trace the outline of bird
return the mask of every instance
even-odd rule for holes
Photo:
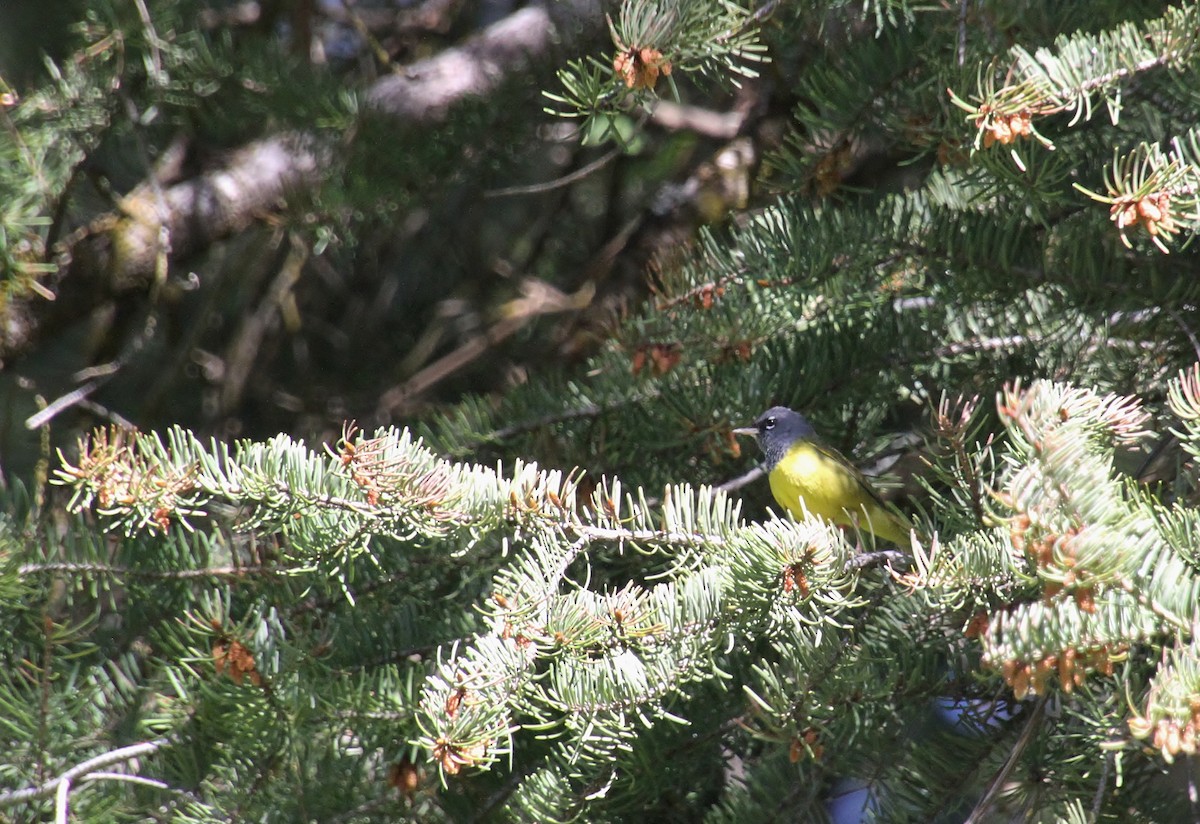
[[[899,514],[890,510],[860,471],[835,449],[820,442],[813,427],[803,415],[789,408],[776,406],[762,413],[751,426],[733,429],[735,435],[755,436],[764,455],[770,487],[775,500],[797,519],[811,514],[838,525],[870,531],[876,538],[899,545],[908,545],[911,527]]]

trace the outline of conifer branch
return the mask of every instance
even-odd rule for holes
[[[1134,248],[1126,233],[1131,229],[1143,229],[1158,249],[1164,253],[1169,251],[1165,242],[1184,232],[1194,236],[1200,229],[1200,130],[1192,129],[1182,137],[1174,137],[1165,151],[1159,144],[1143,143],[1134,150],[1117,159],[1105,171],[1105,193],[1094,192],[1078,184],[1074,187],[1094,200],[1110,206],[1110,215],[1126,248]]]
[[[1164,16],[1140,26],[1131,22],[1095,36],[1081,32],[1057,38],[1053,49],[1040,49],[1033,55],[1019,45],[1011,48],[1009,64],[1002,72],[990,72],[980,79],[977,94],[970,103],[948,89],[952,101],[974,122],[977,132],[974,148],[1011,144],[1022,138],[1033,137],[1050,149],[1054,145],[1036,129],[1035,118],[1066,111],[1074,112],[1072,124],[1091,117],[1093,93],[1100,92],[1117,94],[1122,80],[1165,66],[1179,65],[1190,58],[1200,44],[1200,12],[1193,2],[1169,8]],[[1115,121],[1120,107],[1114,96],[1107,97]]]
[[[95,771],[107,766],[149,755],[173,743],[169,736],[127,746],[96,756],[78,764],[39,786],[0,792],[0,808],[48,797],[63,792],[64,786],[68,792],[71,784],[77,780],[86,778]]]
[[[81,576],[101,575],[168,580],[183,580],[213,578],[235,578],[249,576],[278,574],[287,571],[280,567],[254,566],[230,566],[199,569],[171,570],[156,570],[96,563],[76,562],[49,562],[33,564],[23,564],[16,568],[20,576],[31,576],[58,573],[68,573]]]
[[[655,256],[650,301],[624,304],[581,359],[493,393],[457,400],[423,425],[432,449],[407,430],[351,431],[327,450],[289,437],[221,444],[179,427],[148,435],[110,427],[65,453],[55,477],[80,517],[23,518],[20,492],[0,528],[0,603],[13,605],[0,627],[0,717],[13,785],[32,792],[71,768],[72,747],[111,739],[114,724],[171,738],[171,771],[196,793],[103,767],[50,789],[79,817],[305,818],[498,816],[520,821],[662,817],[740,821],[820,818],[840,776],[859,776],[878,820],[930,820],[973,808],[981,818],[1000,790],[1035,817],[1179,819],[1189,805],[1156,783],[1157,764],[1197,751],[1200,697],[1200,512],[1193,506],[1200,441],[1200,365],[1169,377],[1195,357],[1196,292],[1187,240],[1194,233],[1195,27],[1163,40],[1174,11],[1063,3],[1050,14],[997,14],[992,4],[891,1],[860,7],[781,3],[761,42],[778,47],[777,77],[755,89],[772,115],[744,141],[779,135],[777,117],[793,108],[801,140],[767,160],[771,171],[794,168],[819,186],[768,174],[783,196],[742,190],[731,220],[700,235],[693,255]],[[65,224],[87,199],[95,134],[117,155],[151,116],[205,119],[204,79],[217,76],[213,104],[250,89],[269,120],[306,117],[217,47],[217,66],[179,59],[215,41],[171,18],[175,4],[101,2],[117,21],[62,71],[56,102],[96,95],[74,108],[12,107],[0,82],[0,126],[13,117],[0,227],[6,232],[68,179],[76,192],[51,220]],[[800,408],[842,452],[872,455],[943,392],[949,399],[1028,374],[1070,376],[1076,382],[1013,382],[984,415],[943,403],[934,414],[934,443],[911,437],[895,472],[906,503],[930,515],[912,546],[878,552],[816,519],[753,518],[772,493],[730,427],[779,402]],[[678,92],[716,112],[699,79],[737,82],[739,37],[757,44],[766,7],[718,3],[732,21],[716,27],[713,0],[628,0],[613,16],[614,54],[574,63],[580,115],[627,138],[631,111]],[[394,227],[369,197],[337,176],[317,179],[320,242],[306,264],[334,277]],[[1037,136],[1058,148],[1022,159],[1022,175],[994,153],[971,152],[928,92],[961,82],[958,65],[989,63],[997,43],[1017,43],[971,105],[986,144]],[[494,172],[500,65],[443,61],[432,93],[478,82],[486,92],[453,127],[474,153],[455,173]],[[572,276],[595,206],[560,211],[548,203],[530,245],[549,250],[514,254],[515,270]],[[170,263],[161,219],[188,166],[174,159],[139,193],[158,230],[144,287]],[[0,267],[42,278],[57,227],[28,229],[0,250]],[[640,134],[615,189],[670,170],[655,141],[687,150],[689,135]],[[502,28],[507,42],[462,42],[456,56],[538,63],[525,33]],[[699,173],[671,192],[710,217],[730,208],[723,176],[719,210]],[[1144,434],[1174,428],[1146,485],[1123,470],[1142,461]],[[1096,242],[1105,224],[1070,187],[1088,182],[1130,244]],[[1052,725],[1012,713],[1029,696],[1063,710]],[[620,246],[662,216],[614,220]],[[103,401],[136,420],[113,379]],[[1054,787],[1035,771],[1038,753],[1054,756]],[[346,108],[306,87],[299,94],[344,117]],[[1105,30],[1034,48],[1083,24]],[[1104,101],[1113,117],[1069,122]],[[69,238],[82,251],[108,229]],[[33,123],[33,113],[59,119],[65,132]],[[407,88],[436,120],[438,101]],[[521,21],[565,8],[522,8]],[[458,177],[470,193],[494,184]],[[167,75],[177,86],[138,87]]]
[[[616,115],[641,108],[653,110],[660,79],[665,79],[676,99],[678,95],[671,72],[692,72],[707,75],[716,80],[737,83],[736,76],[754,77],[757,73],[752,64],[766,61],[765,48],[758,40],[757,27],[778,4],[771,2],[754,11],[724,0],[623,0],[615,18],[607,18],[615,55],[605,62],[594,57],[572,61],[558,73],[561,91],[544,93],[559,108],[547,110],[562,117],[581,118],[591,139],[625,141],[617,127]]]
[[[997,797],[1011,774],[1040,729],[1049,693],[1041,695],[1030,711],[1020,734],[1003,766],[990,781],[986,790],[974,807],[964,824],[977,824],[986,820]]]
[[[51,267],[52,276],[43,280],[39,295],[13,295],[0,338],[0,361],[22,354],[43,337],[78,320],[103,300],[146,290],[163,254],[174,260],[192,254],[276,211],[284,199],[320,185],[337,148],[329,135],[296,131],[269,136],[230,152],[221,165],[162,189],[154,180],[137,187],[119,201],[117,211],[100,216],[68,240],[62,254],[71,264]],[[533,64],[552,59],[559,45],[580,42],[599,32],[602,23],[594,0],[572,0],[552,8],[532,7],[521,9],[457,47],[407,67],[403,73],[381,78],[364,95],[373,112],[417,129],[442,123],[451,108],[464,100],[492,93]],[[43,298],[47,292],[55,296],[51,303]]]

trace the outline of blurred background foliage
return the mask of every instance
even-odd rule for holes
[[[363,114],[361,94],[377,78],[431,54],[512,10],[506,3],[182,3],[148,4],[144,20],[136,3],[60,5],[48,19],[33,3],[5,4],[3,29],[15,47],[4,52],[3,78],[20,103],[9,109],[5,173],[8,287],[19,291],[28,277],[45,278],[42,260],[62,265],[71,240],[124,207],[120,199],[163,164],[173,165],[162,185],[220,167],[247,142],[291,128],[315,132],[334,146],[319,186],[289,193],[286,208],[254,214],[238,232],[170,261],[170,272],[151,289],[105,290],[84,313],[42,321],[44,332],[4,364],[3,470],[9,477],[26,477],[40,437],[23,426],[40,401],[53,402],[100,373],[104,384],[51,420],[56,444],[104,420],[126,420],[148,429],[175,422],[220,436],[264,436],[281,430],[328,440],[348,417],[366,424],[407,420],[471,393],[501,392],[537,373],[582,360],[607,333],[617,308],[643,297],[647,260],[690,239],[701,216],[686,214],[688,196],[671,193],[714,153],[720,142],[683,129],[642,131],[623,151],[581,144],[572,125],[542,112],[552,73],[532,67],[484,100],[468,100],[434,126]],[[556,180],[600,159],[606,161],[574,183],[513,192],[510,188]]]

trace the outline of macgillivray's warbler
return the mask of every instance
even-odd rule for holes
[[[802,415],[786,407],[773,407],[758,417],[752,426],[732,430],[737,434],[755,436],[765,456],[770,487],[776,501],[796,518],[804,518],[807,512],[838,525],[864,529],[880,539],[903,546],[909,543],[910,525],[888,508],[861,472],[836,450],[819,442],[812,426]]]

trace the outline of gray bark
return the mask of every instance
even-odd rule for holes
[[[53,302],[36,295],[14,296],[0,314],[0,361],[7,362],[29,350],[42,338],[85,316],[100,302],[147,290],[162,266],[242,230],[283,204],[289,193],[319,185],[334,150],[328,138],[293,131],[262,139],[229,154],[220,166],[168,187],[145,182],[123,198],[116,213],[99,217],[60,251],[60,270],[43,284],[55,294]],[[469,98],[487,96],[534,67],[557,59],[559,50],[603,32],[604,23],[599,0],[568,0],[546,6],[528,6],[497,22],[460,44],[377,81],[364,95],[370,110],[419,129],[437,126],[455,105]]]

